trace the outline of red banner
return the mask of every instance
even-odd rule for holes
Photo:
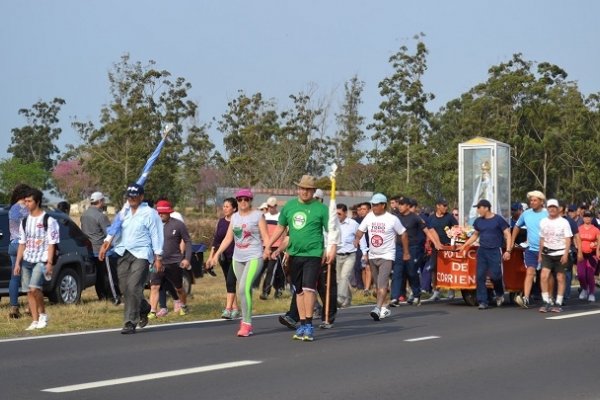
[[[437,271],[436,275],[438,287],[450,289],[461,289],[472,290],[476,289],[476,260],[477,246],[472,246],[461,252],[454,250],[458,247],[445,246],[443,249],[438,251],[437,260]],[[503,261],[503,277],[506,291],[522,291],[526,270],[523,260],[523,250],[519,248],[515,248],[512,253],[510,261]]]

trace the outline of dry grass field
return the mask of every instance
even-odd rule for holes
[[[109,302],[97,300],[94,288],[90,287],[82,293],[82,300],[80,304],[74,305],[47,305],[46,309],[49,316],[49,325],[45,329],[33,331],[25,331],[32,319],[27,315],[17,320],[8,318],[9,307],[8,298],[4,297],[0,302],[0,338],[5,338],[84,331],[101,329],[118,328],[122,327],[123,305],[116,306]],[[176,315],[172,312],[173,302],[169,299],[169,308],[171,312],[165,317],[149,321],[150,325],[167,323],[213,319],[219,318],[224,307],[225,291],[224,279],[220,270],[216,270],[218,275],[214,277],[207,275],[197,281],[188,300],[190,312],[187,316]],[[272,295],[266,300],[259,300],[260,290],[255,290],[253,294],[254,314],[284,313],[289,306],[290,295],[287,290],[281,299],[274,299]],[[373,297],[364,297],[361,293],[355,295],[354,304],[365,304],[375,302]],[[20,296],[21,305],[26,304],[26,296]],[[149,290],[145,290],[145,296],[149,297]]]

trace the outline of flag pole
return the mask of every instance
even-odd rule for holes
[[[328,252],[332,244],[337,245],[340,236],[339,225],[337,218],[336,193],[336,176],[337,166],[335,163],[331,166],[330,179],[331,183],[328,228],[328,241],[326,251]],[[327,262],[326,290],[325,305],[325,316],[324,320],[326,324],[330,324],[329,318],[331,285],[331,274],[332,262]]]

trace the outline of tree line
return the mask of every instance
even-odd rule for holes
[[[327,166],[334,162],[338,165],[338,190],[369,190],[413,196],[425,204],[440,196],[453,200],[457,198],[458,144],[478,135],[507,143],[511,146],[512,176],[511,198],[523,200],[527,191],[539,189],[551,196],[570,201],[596,201],[600,182],[598,155],[600,151],[600,92],[584,96],[562,67],[546,62],[534,62],[517,53],[503,63],[489,67],[487,81],[478,84],[435,111],[430,111],[430,102],[436,97],[423,86],[423,78],[427,72],[428,51],[423,34],[418,34],[388,59],[392,72],[377,84],[381,100],[378,111],[369,118],[361,114],[362,96],[366,84],[357,76],[350,77],[345,84],[341,106],[333,112],[330,101],[313,88],[289,96],[291,106],[285,108],[261,92],[247,93],[240,91],[227,105],[222,115],[208,122],[200,122],[197,103],[189,99],[190,82],[158,68],[154,60],[143,64],[125,55],[108,72],[108,81],[111,101],[99,110],[99,123],[75,120],[72,125],[83,143],[78,146],[70,145],[62,154],[54,144],[60,134],[58,114],[65,100],[56,98],[49,102],[39,101],[30,108],[17,111],[27,120],[24,126],[12,129],[11,158],[0,162],[0,189],[6,199],[15,183],[22,182],[52,188],[71,201],[80,201],[93,190],[103,190],[118,204],[127,183],[135,180],[147,158],[161,139],[161,127],[168,123],[175,125],[148,181],[146,191],[156,197],[168,197],[181,206],[203,207],[208,199],[213,199],[218,186],[246,186],[287,189],[305,173],[320,177],[319,186],[328,189]],[[214,127],[223,141],[224,153],[217,151],[207,133]]]

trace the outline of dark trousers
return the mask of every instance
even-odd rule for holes
[[[96,257],[94,257],[94,261],[96,268],[96,276],[95,289],[99,300],[106,300],[113,299],[113,294],[110,285],[107,268],[106,261],[101,261]],[[119,286],[119,282],[116,265],[118,261],[118,259],[114,257],[107,257],[109,264],[113,281],[115,292],[118,298],[122,295]]]
[[[337,290],[336,267],[335,261],[331,266],[330,270],[331,274],[329,292],[330,305],[329,309],[328,320],[331,324],[334,322],[337,311]],[[327,290],[327,265],[323,265],[320,272],[317,287],[317,291],[323,305],[323,311],[321,314],[321,319],[325,322],[325,309]],[[285,314],[290,317],[297,323],[300,319],[296,303],[296,296],[294,292],[292,296],[289,311]]]
[[[360,290],[364,290],[365,289],[364,284],[362,277],[362,268],[363,270],[362,262],[362,258],[363,254],[361,250],[362,249],[357,249],[356,254],[356,259],[354,267],[354,279],[355,287]]]
[[[264,269],[266,270],[264,281],[263,280],[262,292],[266,294],[270,294],[272,287],[277,291],[283,289],[285,285],[285,278],[282,267],[281,262],[281,256],[279,256],[274,260],[271,259],[267,261]]]
[[[479,247],[477,251],[477,258],[476,291],[477,301],[481,304],[488,304],[488,296],[486,284],[486,277],[489,276],[492,282],[496,296],[504,296],[504,291],[502,275],[502,253],[500,248],[485,248]]]
[[[226,288],[227,293],[231,293],[236,294],[236,285],[237,281],[232,264],[233,263],[232,258],[226,257],[222,255],[219,258],[219,263],[222,269],[225,278]]]
[[[119,285],[124,298],[124,323],[130,322],[135,325],[139,322],[140,316],[150,311],[150,306],[144,298],[144,287],[148,279],[149,269],[149,264],[148,260],[135,258],[128,250],[118,259],[118,267]]]
[[[409,247],[411,258],[407,261],[403,261],[403,250],[401,245],[397,245],[396,250],[396,256],[393,268],[391,298],[396,299],[406,295],[406,282],[408,281],[413,292],[414,297],[420,297],[420,292],[421,290],[417,264],[422,257],[423,250],[422,246],[416,245]]]

